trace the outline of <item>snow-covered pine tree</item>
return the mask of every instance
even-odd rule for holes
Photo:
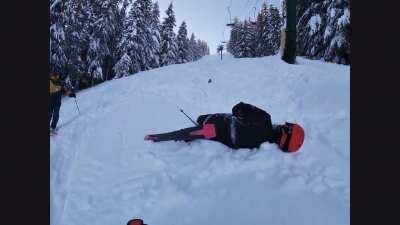
[[[327,12],[328,16],[327,23],[324,34],[324,40],[327,47],[324,53],[324,60],[342,64],[350,64],[350,17],[349,2],[344,0],[338,1],[330,2]]]
[[[65,47],[65,34],[64,29],[65,19],[63,11],[65,10],[63,3],[57,3],[53,0],[49,1],[52,7],[50,13],[50,72],[56,72],[62,75],[66,75],[65,72],[65,68],[67,63],[67,59],[66,55],[64,51]]]
[[[288,0],[281,0],[281,14],[283,25],[282,25],[284,29],[286,26],[287,13],[286,2]],[[301,0],[296,0],[297,2],[296,1],[297,5],[296,4],[297,8],[298,10],[299,8],[299,1],[303,1]]]
[[[152,43],[152,53],[151,62],[150,64],[151,68],[156,68],[160,66],[160,48],[161,38],[160,34],[161,30],[160,18],[159,20],[160,14],[158,2],[155,2],[152,7],[151,19],[151,23]]]
[[[275,6],[271,5],[270,5],[268,9],[269,13],[268,12],[269,20],[270,35],[269,36],[270,46],[272,50],[272,54],[274,54],[278,53],[280,46],[280,41],[281,29],[283,24],[283,20],[281,16],[280,15],[279,11]]]
[[[196,48],[196,39],[194,33],[192,33],[189,41],[189,59],[190,61],[194,61],[197,60],[195,56],[195,52],[197,51]]]
[[[245,20],[244,25],[244,46],[242,54],[242,57],[255,57],[255,27],[249,20]]]
[[[135,11],[138,10],[133,6],[132,6],[129,11],[125,21],[123,35],[120,42],[118,46],[121,50],[122,55],[126,54],[130,57],[131,61],[132,62],[129,70],[129,74],[134,74],[140,71],[141,67],[141,59],[139,53],[138,55],[137,36],[138,30],[136,24],[136,18],[137,16]]]
[[[105,80],[109,80],[115,76],[113,69],[114,65],[118,62],[119,56],[119,50],[117,47],[121,39],[123,30],[123,22],[125,19],[126,13],[126,9],[129,3],[127,0],[109,0],[107,1],[100,1],[101,5],[101,9],[99,13],[101,14],[101,20],[100,25],[102,29],[102,33],[101,38],[103,41],[103,45],[104,57],[102,66],[105,76]]]
[[[245,22],[241,22],[237,25],[239,25],[238,32],[237,48],[236,57],[240,58],[245,57],[245,50],[247,45],[246,42],[246,29]]]
[[[129,71],[131,67],[132,62],[130,58],[126,52],[121,58],[115,65],[113,69],[115,73],[115,77],[118,78],[129,75]]]
[[[197,55],[196,53],[198,59],[199,59],[204,56],[210,54],[210,51],[208,46],[206,42],[199,39],[195,42],[197,42],[197,48],[198,50]]]
[[[271,29],[271,23],[268,21],[272,18],[270,18],[270,13],[266,3],[264,2],[260,11],[257,17],[256,26],[256,52],[255,56],[259,57],[266,56],[273,54],[273,49],[271,45],[270,37]]]
[[[102,60],[102,53],[100,49],[100,39],[94,35],[90,37],[89,50],[88,48],[87,62],[88,64],[87,73],[89,76],[91,84],[91,86],[98,83],[102,81],[104,81],[103,71],[101,66]]]
[[[184,20],[179,28],[177,38],[178,53],[177,56],[177,63],[185,63],[190,61],[189,58],[190,58],[189,53],[189,41],[187,37],[187,30],[185,21]]]
[[[176,36],[174,32],[174,27],[176,26],[175,21],[175,17],[173,9],[173,6],[172,1],[166,11],[167,16],[162,23],[161,30],[161,37],[160,56],[161,54],[160,62],[161,66],[167,66],[165,65],[175,64],[177,59],[177,49]]]
[[[230,39],[228,45],[228,51],[236,57],[258,57],[272,55],[278,52],[280,45],[280,32],[282,25],[282,19],[277,8],[272,5],[268,6],[264,1],[260,12],[259,12],[255,23],[248,20],[242,22],[235,18],[231,32]]]
[[[195,56],[196,60],[198,60],[202,57],[203,49],[202,44],[201,46],[201,41],[202,40],[198,39],[196,41],[196,49]]]
[[[349,64],[350,48],[349,31],[350,33],[350,21],[349,0],[322,0],[317,2],[302,0],[298,0],[297,14],[298,20],[297,28],[298,32],[297,47],[297,54],[303,56],[313,59],[322,59],[336,63]]]
[[[210,55],[210,49],[208,45],[205,41],[203,41],[205,48],[204,54],[205,53],[203,56],[208,55]]]
[[[125,22],[127,15],[127,9],[129,5],[131,0],[112,0],[117,3],[117,7],[112,9],[114,15],[112,18],[112,23],[114,27],[113,32],[109,37],[108,45],[110,52],[109,57],[106,57],[105,65],[107,69],[107,80],[112,78],[116,76],[114,66],[120,61],[122,57],[126,52],[123,52],[123,49],[119,46],[122,40],[124,33]]]
[[[120,14],[119,8],[120,0],[92,0],[91,2],[93,10],[92,14],[94,19],[92,22],[90,32],[92,38],[97,40],[96,59],[97,62],[88,62],[89,65],[99,64],[101,68],[96,68],[95,72],[96,71],[102,71],[101,77],[99,81],[107,80],[113,76],[113,70],[112,72],[113,65],[116,61],[116,49],[115,49],[118,37],[120,34],[116,33],[120,30],[119,18]],[[93,43],[89,44],[90,47]]]
[[[90,3],[88,0],[84,1],[78,1],[70,0],[64,2],[65,6],[65,28],[66,46],[64,50],[66,54],[67,58],[67,66],[65,72],[69,78],[74,88],[81,89],[89,86],[89,79],[87,75],[87,57],[89,42],[89,28],[88,21],[92,13],[86,8],[89,8]]]
[[[203,42],[205,51],[204,49],[204,55],[202,56],[209,55],[210,55],[210,49],[208,45],[204,40]]]
[[[297,54],[301,56],[306,56],[312,59],[318,59],[323,58],[325,46],[324,47],[322,33],[323,33],[325,21],[324,12],[328,6],[325,1],[319,2],[310,2],[302,0],[298,1],[297,14],[298,19],[297,28]]]
[[[163,26],[160,25],[158,3],[153,4],[151,0],[136,0],[133,5],[131,0],[66,0],[62,1],[50,0],[51,12],[50,35],[50,70],[59,72],[64,78],[69,80],[76,89],[85,88],[112,78],[118,73],[118,77],[124,75],[131,74],[160,66],[161,55],[161,27],[166,28],[164,34],[164,50],[168,49],[164,53],[166,64],[176,63],[177,48],[176,37],[174,32],[175,20],[171,4],[167,12],[168,17],[164,21]],[[207,51],[208,46],[203,44],[201,48],[193,38],[193,49],[198,53],[197,60]],[[127,13],[128,6],[132,9]],[[193,60],[188,55],[188,61]]]
[[[86,9],[90,13],[87,21],[88,23],[88,37],[89,35],[87,54],[86,60],[87,68],[86,72],[90,82],[91,87],[92,86],[105,80],[102,65],[104,57],[108,54],[108,48],[105,42],[106,38],[102,30],[103,27],[107,28],[103,22],[105,18],[103,17],[102,12],[103,3],[99,0],[93,0],[89,1],[89,5]],[[108,5],[107,0],[104,5],[104,6]]]
[[[136,48],[136,57],[134,57],[138,60],[139,66],[141,71],[147,70],[151,68],[151,64],[152,58],[155,54],[153,46],[154,39],[153,38],[151,22],[152,12],[151,13],[152,8],[152,4],[151,0],[136,0],[133,5],[131,9],[130,15],[136,28],[136,33],[133,40]]]
[[[80,1],[72,0],[62,2],[65,6],[65,36],[66,46],[64,50],[67,57],[67,64],[65,72],[69,77],[75,88],[81,88],[81,81],[84,81],[83,87],[88,86],[88,82],[92,85],[97,82],[102,82],[109,76],[111,67],[113,66],[111,61],[112,56],[108,46],[113,45],[111,36],[115,33],[114,24],[115,13],[118,8],[119,0],[107,0],[103,1],[97,0],[84,0]]]
[[[229,39],[227,47],[227,51],[236,57],[240,56],[239,55],[239,43],[240,37],[241,23],[237,17],[235,17],[234,20],[230,35],[230,39]]]

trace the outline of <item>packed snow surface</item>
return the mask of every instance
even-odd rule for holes
[[[297,58],[298,64],[290,65],[282,61],[279,56],[236,59],[226,54],[221,62],[219,55],[211,55],[195,62],[170,66],[143,72],[127,77],[110,81],[77,93],[77,100],[81,114],[78,113],[74,99],[65,97],[60,111],[59,134],[50,138],[51,172],[51,225],[125,225],[130,218],[142,218],[148,225],[201,225],[205,224],[236,225],[250,224],[257,225],[345,225],[350,223],[350,181],[349,114],[350,70],[348,66]],[[142,140],[146,134],[171,131],[191,126],[191,122],[179,111],[180,107],[195,120],[199,114],[226,112],[230,113],[233,105],[241,101],[252,104],[264,109],[271,114],[273,123],[296,122],[304,127],[306,134],[304,145],[299,152],[291,154],[283,153],[274,144],[264,143],[260,149],[248,149],[232,150],[220,143],[206,140],[197,140],[191,143],[181,142],[169,142],[153,143]]]

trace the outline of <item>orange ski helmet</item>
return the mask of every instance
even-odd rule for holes
[[[279,148],[286,152],[295,152],[299,150],[303,143],[305,134],[303,129],[300,125],[286,122],[285,124],[280,127],[281,131],[281,136],[279,142]]]
[[[146,225],[148,224],[144,224],[143,220],[141,219],[130,219],[132,220],[128,221],[127,225]]]

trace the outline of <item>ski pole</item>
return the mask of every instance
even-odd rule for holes
[[[182,112],[191,122],[197,126],[199,126],[199,124],[198,124],[194,121],[181,109],[180,108],[180,112]]]
[[[76,104],[77,110],[78,108],[78,112],[80,115],[80,111],[75,97],[74,99]]]

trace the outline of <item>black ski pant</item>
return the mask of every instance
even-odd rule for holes
[[[61,105],[61,94],[52,94],[54,95],[50,95],[50,99],[49,116],[49,125],[51,121],[51,123],[50,127],[53,129],[55,129],[57,125],[59,118],[59,113]]]

